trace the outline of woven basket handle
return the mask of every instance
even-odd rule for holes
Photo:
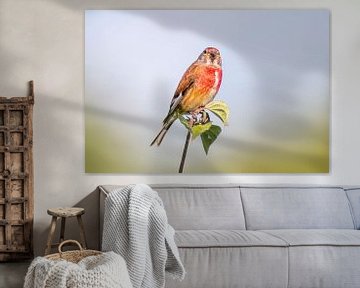
[[[63,245],[67,244],[68,243],[76,244],[79,248],[80,252],[84,251],[83,250],[82,246],[81,245],[78,241],[74,240],[66,240],[62,242],[61,242],[58,248],[58,249],[60,256],[63,252],[62,249]]]

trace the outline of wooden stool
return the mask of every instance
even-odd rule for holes
[[[78,222],[80,230],[81,243],[84,249],[87,247],[85,235],[84,227],[81,216],[85,213],[84,208],[72,207],[74,208],[51,208],[47,210],[47,213],[52,216],[52,218],[45,253],[47,256],[51,251],[51,247],[56,247],[62,242],[64,241],[64,237],[65,229],[66,218],[71,217],[77,217]],[[60,243],[51,243],[54,235],[54,234],[58,217],[62,218],[61,219]]]

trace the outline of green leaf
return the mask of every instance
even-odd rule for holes
[[[228,124],[228,122],[230,111],[228,106],[224,101],[218,100],[216,100],[209,103],[204,108],[212,112],[226,125]]]
[[[201,134],[201,138],[204,150],[207,155],[210,147],[214,142],[217,138],[219,134],[220,134],[222,130],[221,127],[220,127],[216,125],[212,125],[208,130]]]
[[[190,128],[189,123],[187,119],[181,115],[179,113],[178,117],[180,121],[185,127],[187,129],[191,131],[191,126]]]
[[[200,134],[201,135],[210,129],[212,125],[212,122],[208,122],[204,124],[199,124],[195,125],[191,128],[192,138],[193,139],[197,138]]]

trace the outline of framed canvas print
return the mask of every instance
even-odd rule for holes
[[[86,10],[85,18],[85,171],[89,173],[227,173],[329,173],[329,120],[330,116],[329,11],[325,10]]]

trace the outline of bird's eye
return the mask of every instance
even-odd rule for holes
[[[203,54],[206,54],[208,52],[205,50],[204,49]]]

